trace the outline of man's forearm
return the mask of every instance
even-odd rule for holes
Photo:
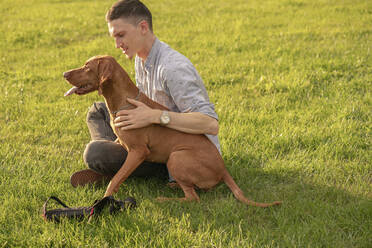
[[[170,120],[166,127],[187,133],[196,134],[206,134],[217,135],[219,130],[218,121],[214,118],[199,112],[178,113],[174,112],[169,112]],[[145,127],[154,124],[160,124],[160,117],[163,111],[156,109],[152,109],[145,104],[136,100],[127,98],[127,101],[137,107],[135,109],[127,110],[122,110],[117,113],[117,116],[114,120],[115,127],[124,130],[128,130]]]
[[[218,121],[212,117],[198,112],[183,113],[169,112],[170,120],[169,125],[168,123],[166,127],[187,133],[196,134],[206,134],[217,135],[219,130]],[[155,124],[160,124],[160,118],[162,111],[160,110],[153,110],[153,118],[152,122]]]

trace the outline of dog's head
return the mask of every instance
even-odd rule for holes
[[[103,84],[110,80],[112,75],[114,58],[110,56],[96,56],[89,59],[82,67],[68,71],[63,73],[64,78],[73,86],[70,90],[65,93],[65,97],[71,95],[75,93],[79,95],[83,95],[97,90],[100,92]]]

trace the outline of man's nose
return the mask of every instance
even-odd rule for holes
[[[115,40],[116,46],[116,48],[120,48],[122,43],[122,42],[118,39]]]

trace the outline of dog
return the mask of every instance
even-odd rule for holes
[[[227,170],[220,154],[216,147],[204,134],[188,134],[159,125],[154,124],[143,128],[123,130],[114,126],[113,121],[117,112],[123,109],[132,109],[136,107],[128,103],[127,98],[137,99],[153,109],[168,110],[167,108],[153,101],[139,91],[126,72],[112,56],[95,56],[87,61],[82,67],[68,71],[63,74],[65,79],[73,86],[65,95],[77,94],[82,95],[98,90],[99,94],[103,96],[110,112],[112,128],[119,139],[120,144],[129,152],[126,160],[120,169],[111,180],[104,196],[109,196],[118,191],[119,187],[144,160],[159,163],[166,163],[169,171],[185,194],[184,198],[174,198],[158,197],[159,201],[175,200],[184,201],[200,201],[199,197],[194,188],[209,190],[221,182],[225,183],[230,189],[238,200],[250,206],[267,207],[281,204],[280,200],[270,203],[260,203],[249,200],[235,182]]]

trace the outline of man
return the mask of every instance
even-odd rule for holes
[[[218,117],[214,110],[214,105],[210,101],[203,83],[192,63],[185,57],[157,39],[153,32],[152,25],[152,15],[146,6],[138,0],[123,0],[114,4],[106,15],[110,35],[114,38],[116,47],[122,50],[128,59],[135,57],[135,68],[136,82],[139,89],[151,99],[167,107],[171,111],[162,111],[149,108],[144,104],[134,99],[128,99],[128,102],[138,107],[132,110],[123,110],[118,112],[114,123],[116,127],[126,130],[144,127],[153,124],[160,124],[179,131],[196,134],[206,134],[220,152],[220,147],[217,135],[218,131]],[[84,160],[89,168],[75,173],[71,176],[71,182],[73,186],[96,182],[111,178],[120,168],[126,159],[127,151],[119,144],[115,142],[116,137],[110,126],[110,118],[107,108],[104,103],[94,103],[87,115],[87,123],[91,136],[92,141],[88,144],[84,153]],[[155,176],[168,175],[170,183],[174,180],[167,172],[166,165],[144,162],[133,172],[132,176]],[[83,93],[84,89],[80,89],[76,94]]]

